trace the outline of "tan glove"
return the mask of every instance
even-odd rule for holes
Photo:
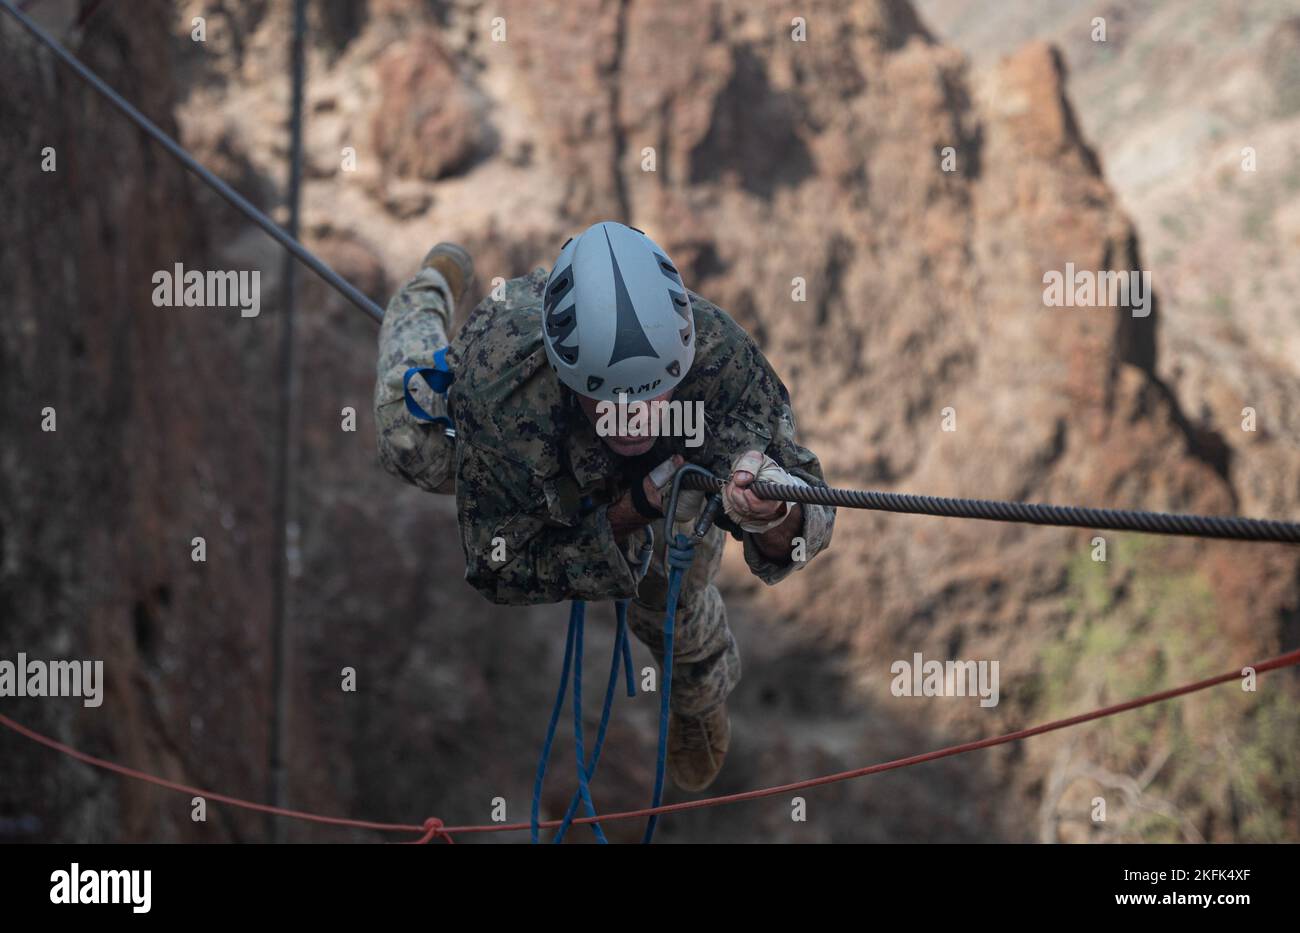
[[[768,511],[770,504],[758,505],[759,501],[743,487],[738,486],[730,479],[723,490],[723,507],[727,516],[743,530],[750,533],[763,533],[781,524],[789,515],[791,504],[787,502],[780,503],[781,508],[774,518]],[[737,457],[732,466],[732,478],[738,472],[750,473],[756,481],[791,484],[795,479],[771,458],[757,451],[749,451]],[[753,511],[756,507],[765,509],[760,512]]]

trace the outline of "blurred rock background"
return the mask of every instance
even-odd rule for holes
[[[311,5],[304,241],[382,305],[440,238],[470,246],[484,286],[550,263],[562,240],[599,218],[632,222],[668,248],[691,287],[724,307],[755,336],[791,389],[802,433],[837,486],[1300,519],[1297,270],[1297,28],[1282,4],[862,2],[756,2],[318,0]],[[4,204],[0,491],[0,657],[103,657],[110,685],[100,709],[60,700],[3,700],[6,713],[88,751],[185,782],[263,800],[267,757],[272,480],[281,252],[3,19],[0,23],[0,203]],[[1300,643],[1300,555],[1292,548],[1107,535],[1107,562],[1092,561],[1094,533],[844,511],[830,552],[770,591],[728,553],[724,586],[747,669],[733,702],[734,751],[712,794],[795,780],[1015,728],[1224,670]],[[305,270],[299,316],[301,568],[293,581],[289,802],[301,808],[387,821],[488,822],[494,796],[522,820],[562,650],[566,607],[494,608],[465,585],[452,501],[405,487],[378,468],[369,413],[376,328]],[[1255,695],[1225,688],[1021,744],[809,792],[806,824],[779,798],[665,818],[663,841],[1295,841],[1300,838],[1300,683],[1288,672],[1264,676]],[[288,139],[288,0],[42,2],[33,9],[92,67],[253,201],[283,219]],[[251,841],[267,838],[263,819],[216,806],[196,825],[188,798],[102,775],[8,734],[0,738],[0,838],[16,841]],[[657,696],[620,700],[595,793],[602,810],[633,808],[649,800]],[[1147,319],[1113,308],[1044,308],[1041,276],[1070,262],[1080,269],[1152,269],[1159,305]],[[152,307],[151,273],[172,266],[261,270],[264,313]],[[923,656],[999,660],[1002,703],[892,697],[890,663]],[[572,744],[558,743],[545,808],[558,816],[571,792]],[[603,681],[613,609],[595,608],[588,682]],[[289,840],[365,840],[371,835],[288,825]],[[207,563],[189,560],[194,535],[208,539]],[[41,147],[56,147],[58,172],[41,172]],[[40,431],[42,407],[57,408],[58,432]],[[342,667],[357,669],[358,692],[339,690]],[[1241,172],[1241,147],[1256,149],[1258,171]],[[356,433],[339,428],[346,406],[360,413]],[[1095,796],[1107,798],[1107,822],[1090,820]],[[1094,16],[1107,19],[1107,42],[1090,39]],[[1245,406],[1257,409],[1258,431],[1241,430]],[[205,17],[206,42],[192,41],[193,17]]]

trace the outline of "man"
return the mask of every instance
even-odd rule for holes
[[[725,513],[705,537],[683,582],[675,632],[668,770],[683,790],[702,790],[715,779],[729,747],[730,729],[725,700],[740,678],[740,658],[714,581],[728,529],[743,541],[745,560],[753,573],[771,585],[800,567],[830,543],[834,509],[758,499],[747,487],[756,479],[795,484],[824,484],[818,459],[798,444],[787,390],[751,339],[723,310],[687,290],[667,254],[639,230],[606,221],[567,241],[549,275],[542,269],[510,281],[474,309],[447,348],[447,331],[474,274],[469,254],[451,243],[434,246],[418,275],[391,300],[382,326],[375,402],[381,460],[390,472],[428,491],[456,493],[467,580],[492,602],[517,605],[568,600],[630,599],[629,628],[663,662],[662,626],[667,594],[663,522],[656,528],[654,558],[643,578],[637,554],[659,519],[674,469],[689,460],[729,479],[723,495]],[[704,437],[655,436],[644,413],[668,402],[704,413]],[[454,379],[444,401],[411,375],[421,370],[437,379],[435,356],[442,349]],[[705,501],[702,492],[681,494],[675,529],[689,530]],[[454,443],[443,430],[449,417],[455,428]]]

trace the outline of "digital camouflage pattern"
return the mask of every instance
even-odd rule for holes
[[[628,627],[662,659],[660,639],[666,592],[662,525],[656,531],[656,556],[644,580],[637,579],[637,535],[623,549],[616,543],[605,512],[626,490],[621,460],[604,445],[572,394],[553,374],[541,342],[542,296],[548,273],[541,269],[507,282],[478,306],[452,341],[447,360],[456,376],[446,401],[430,392],[416,395],[422,407],[435,416],[449,410],[458,434],[454,444],[438,427],[415,420],[404,405],[402,379],[409,366],[430,366],[434,352],[444,346],[452,309],[445,281],[435,270],[424,269],[391,300],[381,332],[375,404],[381,461],[390,472],[428,491],[455,491],[467,580],[492,602],[515,605],[576,600],[632,599]],[[674,401],[705,403],[704,446],[687,448],[682,438],[659,437],[652,452],[655,463],[677,454],[721,476],[729,475],[733,461],[747,450],[765,451],[799,482],[824,484],[817,456],[798,444],[788,392],[750,337],[721,309],[691,292],[697,344],[695,362],[674,393]],[[740,658],[714,581],[726,534],[717,527],[699,545],[682,590],[674,652],[673,709],[693,716],[723,701],[740,677]],[[763,557],[749,534],[743,535],[745,559],[754,574],[771,585],[799,568],[828,545],[833,530],[834,508],[804,505],[804,561],[778,565]]]
[[[402,379],[409,366],[431,366],[434,353],[447,345],[451,304],[449,288],[443,276],[434,269],[423,269],[394,296],[387,307],[381,327],[375,405],[379,457],[386,470],[429,492],[451,492],[454,487],[454,443],[443,434],[442,427],[415,420],[406,409]],[[446,415],[444,398],[430,390],[418,393],[418,401],[431,416]],[[413,389],[428,388],[418,379],[412,381]]]

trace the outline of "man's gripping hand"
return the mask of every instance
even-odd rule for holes
[[[758,451],[748,451],[735,460],[731,476],[723,490],[723,503],[726,514],[744,531],[752,534],[759,549],[768,559],[781,563],[789,563],[793,541],[803,527],[803,512],[798,504],[759,498],[749,487],[757,480],[768,482],[790,484],[794,482],[789,474],[771,458]]]
[[[735,460],[731,476],[723,490],[723,501],[726,514],[745,531],[757,534],[765,532],[783,523],[789,515],[791,504],[782,501],[761,499],[749,488],[756,479],[777,483],[790,483],[790,476],[775,461],[758,451],[748,451]]]
[[[630,490],[608,507],[607,518],[613,530],[615,539],[618,543],[623,544],[632,532],[649,524],[657,519],[642,514],[636,507]],[[659,468],[642,478],[642,490],[648,503],[655,509],[662,512],[664,505],[664,494],[671,484],[671,473],[668,474],[669,482],[658,486],[655,481]],[[672,460],[672,473],[685,462],[681,456],[674,456]]]

